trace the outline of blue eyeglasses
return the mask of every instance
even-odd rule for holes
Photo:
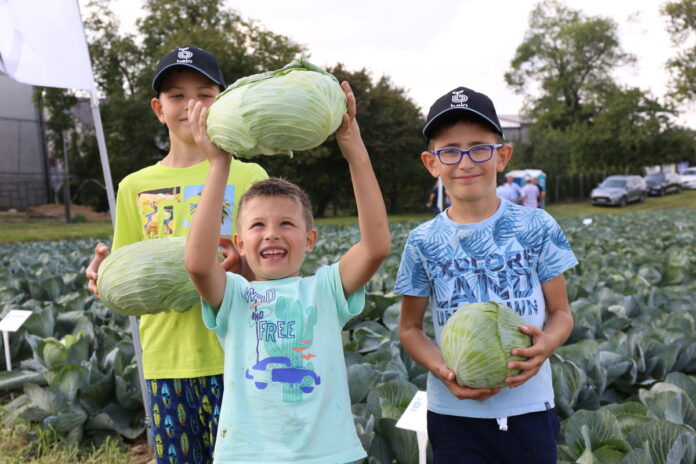
[[[463,156],[466,154],[472,162],[477,163],[485,162],[491,159],[494,150],[503,147],[504,144],[481,144],[472,146],[465,150],[454,147],[447,147],[433,151],[432,153],[436,155],[441,163],[447,165],[455,165],[460,163]]]

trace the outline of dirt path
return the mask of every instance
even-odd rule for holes
[[[65,221],[65,207],[61,204],[45,204],[31,207],[24,212],[12,211],[0,211],[0,221],[11,222],[18,222],[30,220],[38,220],[43,219]],[[90,207],[79,205],[71,204],[70,207],[71,218],[81,215],[89,222],[109,220],[111,216],[107,213],[96,212]]]

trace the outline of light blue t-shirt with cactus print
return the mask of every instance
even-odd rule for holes
[[[399,294],[429,298],[435,332],[435,342],[440,347],[440,333],[447,320],[459,308],[468,303],[495,301],[514,309],[527,323],[543,328],[546,317],[546,306],[541,284],[556,277],[576,265],[577,261],[563,232],[555,220],[542,209],[521,207],[501,198],[499,207],[493,215],[482,222],[471,224],[460,224],[449,219],[446,211],[411,231],[404,249],[394,291]],[[441,414],[480,418],[500,418],[544,410],[554,406],[554,401],[550,363],[546,359],[538,374],[519,387],[505,388],[488,400],[482,401],[457,399],[438,378],[429,373],[427,385],[428,409]]]
[[[352,415],[342,341],[342,329],[345,323],[363,310],[365,299],[364,288],[345,299],[338,264],[320,268],[316,275],[309,277],[293,277],[270,281],[248,281],[239,275],[228,273],[224,297],[217,314],[203,301],[203,319],[206,326],[218,335],[225,354],[224,367],[225,384],[213,462],[227,464],[304,463],[315,464],[352,462],[364,458],[366,454],[357,435]]]

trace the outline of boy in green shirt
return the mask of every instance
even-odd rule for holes
[[[151,99],[151,107],[160,122],[168,126],[170,150],[161,162],[126,176],[118,186],[113,250],[138,241],[170,236],[182,236],[187,234],[210,168],[209,162],[194,140],[188,114],[190,102],[194,101],[207,108],[225,87],[223,77],[213,54],[191,45],[173,49],[160,60],[151,86],[158,96]],[[174,462],[193,456],[196,462],[211,462],[222,393],[223,352],[217,339],[202,323],[199,307],[186,312],[169,312],[140,317],[140,335],[143,351],[143,371],[147,383],[157,463]],[[235,161],[224,183],[224,210],[214,233],[218,238],[232,236],[236,215],[236,206],[242,194],[256,181],[268,178],[266,173],[258,164]],[[87,270],[90,290],[96,293],[97,268],[109,252],[106,246],[100,243],[95,250],[95,257]],[[223,267],[241,269],[239,256],[229,247]]]

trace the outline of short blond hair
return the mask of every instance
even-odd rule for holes
[[[272,177],[267,179],[256,182],[243,194],[239,202],[237,216],[238,221],[246,204],[252,199],[258,197],[280,197],[289,198],[297,202],[301,208],[308,230],[312,229],[314,224],[311,203],[307,194],[299,186],[284,179],[276,177]]]

